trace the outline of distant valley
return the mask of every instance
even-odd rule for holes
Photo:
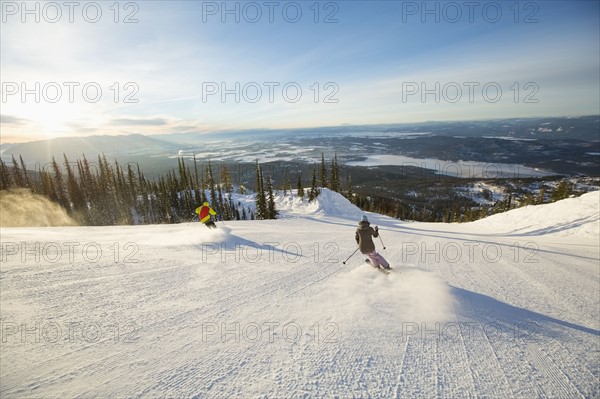
[[[552,192],[565,177],[573,191],[582,192],[597,189],[600,181],[600,119],[597,115],[573,118],[514,119],[491,121],[437,122],[414,124],[327,127],[310,129],[256,130],[202,134],[196,133],[178,133],[156,136],[139,135],[62,138],[2,146],[2,159],[8,166],[21,155],[29,172],[52,171],[52,157],[63,165],[65,156],[72,165],[85,154],[92,169],[97,168],[98,156],[103,154],[110,162],[117,161],[120,165],[142,171],[146,178],[154,179],[177,170],[180,158],[197,175],[201,175],[210,161],[218,177],[221,166],[225,165],[234,185],[255,189],[255,162],[259,162],[266,175],[272,177],[275,187],[295,186],[299,178],[308,187],[314,170],[320,167],[322,160],[329,168],[335,156],[339,166],[341,183],[344,191],[362,195],[369,204],[402,203],[411,209],[446,209],[450,207],[502,206],[501,201],[513,201],[512,206],[550,198]]]

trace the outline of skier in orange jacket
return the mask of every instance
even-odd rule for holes
[[[208,202],[204,202],[202,206],[197,208],[196,207],[195,213],[199,215],[200,221],[201,222],[205,224],[208,228],[215,228],[217,227],[213,220],[212,221],[211,215],[216,217],[216,212],[210,207]]]

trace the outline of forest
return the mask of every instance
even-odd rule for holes
[[[475,203],[472,199],[456,194],[439,181],[427,188],[430,195],[413,198],[406,197],[400,198],[375,192],[362,184],[358,189],[353,187],[351,174],[347,172],[343,180],[336,154],[328,162],[322,153],[321,162],[311,165],[308,177],[300,170],[294,174],[288,170],[275,177],[272,167],[266,172],[261,164],[256,160],[254,181],[248,187],[242,184],[234,184],[227,163],[191,165],[181,156],[177,161],[177,168],[153,178],[146,178],[136,163],[121,164],[117,161],[109,162],[103,154],[93,163],[84,156],[72,162],[65,154],[61,164],[54,157],[48,168],[35,171],[28,170],[22,156],[17,160],[13,157],[10,165],[0,159],[0,190],[25,189],[45,197],[61,206],[78,224],[91,226],[173,223],[195,221],[195,209],[207,200],[215,210],[219,220],[256,220],[277,218],[276,195],[297,195],[311,201],[318,197],[320,188],[326,188],[340,193],[362,210],[374,212],[405,220],[432,222],[467,222],[520,206],[543,203],[569,197],[575,193],[574,184],[563,178],[549,194],[543,186],[535,195],[529,190],[518,190],[489,205]],[[234,194],[253,195],[255,200],[254,206],[243,205]],[[444,196],[432,194],[434,189],[447,191]]]

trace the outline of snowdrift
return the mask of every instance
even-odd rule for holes
[[[285,196],[277,196],[276,201],[276,206],[282,217],[315,216],[323,216],[344,218],[352,220],[359,220],[364,212],[354,205],[347,199],[343,196],[326,188],[320,188],[321,192],[315,201],[309,202],[306,198],[300,199],[294,189],[293,194]]]
[[[590,238],[600,238],[600,191],[594,191],[577,198],[571,198],[548,204],[524,207],[488,217],[471,223],[471,225],[485,229],[492,233],[507,233],[521,235],[545,235],[549,234],[559,236],[574,236]]]

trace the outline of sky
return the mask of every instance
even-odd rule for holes
[[[181,1],[87,2],[2,1],[0,33],[1,100],[0,143],[12,143],[60,137],[106,134],[153,134],[416,122],[600,114],[600,13],[598,1],[428,1],[308,1]]]

